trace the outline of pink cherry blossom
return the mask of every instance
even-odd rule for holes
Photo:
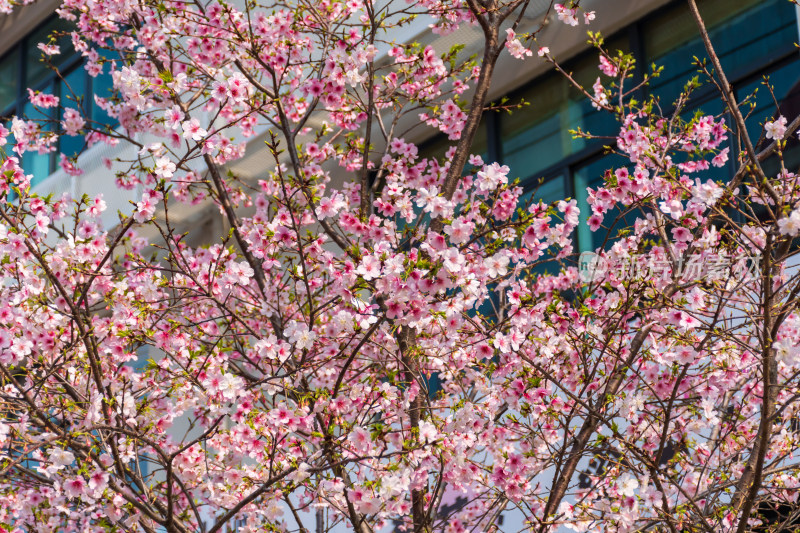
[[[767,121],[764,125],[765,134],[767,139],[772,139],[777,140],[782,139],[785,133],[786,129],[787,122],[787,118],[783,116],[779,116],[776,120],[772,121]]]
[[[80,130],[85,126],[85,121],[78,110],[71,108],[66,108],[63,113],[62,127],[67,135],[78,135]]]

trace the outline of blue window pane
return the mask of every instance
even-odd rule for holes
[[[554,178],[546,180],[539,185],[535,182],[531,187],[533,195],[534,201],[542,200],[545,204],[550,204],[565,199],[567,194],[563,175]]]
[[[568,83],[567,106],[563,112],[567,114],[568,129],[577,130],[601,136],[612,136],[616,134],[619,127],[615,117],[609,112],[592,107],[591,103],[583,92]],[[580,60],[571,65],[572,76],[587,92],[592,93],[592,86],[599,77],[608,88],[610,79],[600,73],[599,66],[599,56],[594,50],[583,56]],[[617,50],[628,52],[628,38],[626,36],[608,41],[605,46],[612,54]],[[573,153],[591,144],[597,145],[604,144],[603,140],[589,140],[579,138],[570,140],[569,152]],[[629,87],[633,83],[629,80],[625,87]]]
[[[607,111],[593,108],[590,101],[581,93],[574,91],[568,110],[570,117],[568,128],[606,137],[613,136],[617,133],[619,126],[615,116]],[[593,139],[576,138],[571,140],[570,148],[573,153],[591,144],[598,146],[608,141]]]
[[[503,163],[508,165],[511,170],[510,176],[525,179],[542,177],[539,172],[559,161],[565,155],[564,144],[569,142],[569,135],[565,132],[566,118],[562,113],[567,101],[567,87],[558,75],[548,75],[535,81],[530,88],[512,98],[512,102],[527,101],[529,105],[500,116],[500,122]]]
[[[438,372],[431,374],[430,378],[426,380],[427,382],[428,395],[432,399],[436,397],[440,390],[442,390],[442,381]]]
[[[485,113],[479,124],[472,145],[470,153],[474,155],[480,155],[486,163],[492,163],[495,161],[488,161],[488,130]]]
[[[568,135],[563,128],[561,114],[553,113],[519,134],[503,142],[503,163],[508,165],[511,170],[510,176],[524,179],[533,177],[537,177],[536,172],[544,169],[556,163],[565,156],[563,146],[567,141],[563,137]]]
[[[85,105],[83,101],[90,92],[87,84],[85,71],[74,68],[83,60],[75,51],[68,32],[74,31],[74,24],[52,17],[36,29],[0,60],[0,115],[18,113],[28,119],[40,121],[45,131],[53,131],[54,122],[60,118],[56,110],[38,110],[25,101],[27,88],[60,96],[62,105],[74,107]],[[56,159],[53,153],[26,152],[22,157],[22,166],[25,172],[33,175],[32,184],[35,185],[54,172]],[[82,140],[78,138],[66,138],[59,146],[72,156],[82,148]],[[43,52],[37,48],[38,43],[56,44],[60,49],[60,53],[49,58],[52,64],[43,59]],[[66,81],[59,81],[55,68],[67,72]],[[72,88],[73,96],[66,89],[67,84]]]
[[[67,136],[65,135],[60,137],[59,142],[59,151],[68,157],[73,157],[79,154],[82,150],[85,144],[83,136]]]
[[[87,93],[87,75],[85,70],[79,66],[64,77],[59,84],[59,91],[62,101],[62,105],[66,108],[79,108],[83,109],[82,113],[85,117],[85,110],[87,107],[85,100]],[[83,149],[84,143],[83,136],[61,136],[59,144],[59,150],[69,157],[75,156]]]
[[[8,112],[17,99],[19,87],[20,48],[16,48],[0,61],[0,116]]]
[[[780,110],[782,115],[789,118],[800,115],[800,79],[792,87],[780,103]],[[785,168],[796,170],[800,167],[800,143],[796,135],[790,135],[783,152]]]
[[[26,102],[23,108],[23,114],[26,119],[30,120],[34,120],[49,128],[49,122],[52,118],[52,109],[43,109],[34,107],[30,102]],[[48,86],[47,90],[51,90],[53,88]]]
[[[51,164],[50,166],[51,157],[50,154],[41,154],[34,152],[25,152],[22,159],[23,163],[22,167],[26,174],[32,174],[33,178],[30,185],[34,186],[39,183],[50,175]]]
[[[62,100],[62,105],[66,107],[79,107],[86,108],[86,99],[91,96],[87,91],[87,72],[80,66],[71,71],[63,77],[59,84],[59,93]]]
[[[34,90],[41,90],[43,89],[42,85],[48,82],[46,80],[54,75],[52,71],[48,68],[47,64],[40,60],[39,56],[31,49],[28,54],[30,56],[26,62],[26,76],[23,89],[30,88]]]
[[[797,39],[797,26],[795,8],[790,2],[779,0],[767,0],[757,4],[753,9],[733,18],[715,30],[711,36],[724,68],[732,78],[736,78],[744,69],[750,68],[755,63],[762,63],[766,60],[794,50],[794,43]]]
[[[795,60],[787,64],[767,73],[769,83],[773,88],[774,96],[780,106],[776,108],[775,102],[766,85],[759,81],[755,81],[740,88],[737,92],[739,99],[752,95],[751,100],[755,105],[755,109],[746,120],[747,129],[754,143],[761,135],[764,122],[775,119],[781,114],[790,121],[800,113],[800,73],[797,69],[800,65],[800,60]],[[783,151],[783,163],[788,170],[795,171],[800,165],[800,146],[795,135],[790,135]],[[762,168],[768,176],[777,175],[781,167],[781,160],[775,155],[762,162]],[[761,141],[756,150],[764,149],[772,141],[762,136]],[[757,214],[764,211],[763,207],[751,204],[747,207]]]
[[[102,73],[96,77],[91,79],[91,94],[87,94],[87,105],[90,106],[91,114],[91,120],[95,122],[97,126],[102,125],[113,125],[116,121],[109,116],[101,107],[97,105],[94,99],[95,95],[102,98],[110,98],[113,94],[113,81],[110,74],[110,70],[108,66],[104,66]],[[101,56],[110,55],[102,50],[99,50]]]

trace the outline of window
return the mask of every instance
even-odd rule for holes
[[[613,135],[617,132],[614,118],[607,113],[595,110],[582,92],[577,89],[561,74],[553,72],[545,75],[511,96],[511,103],[524,101],[530,104],[509,114],[503,114],[499,116],[500,146],[503,162],[512,169],[512,177],[518,177],[534,187],[540,178],[548,174],[547,170],[567,157],[587,148],[602,146],[603,141],[574,138],[569,130],[589,131],[596,135]],[[592,50],[565,64],[566,69],[579,84],[590,88],[600,73],[597,67],[597,54]],[[629,44],[626,37],[615,37],[607,42],[608,49],[629,51]]]
[[[604,155],[603,147],[609,140],[572,139],[566,130],[579,128],[597,135],[614,136],[619,126],[608,113],[595,111],[587,100],[557,73],[549,73],[540,77],[512,95],[512,102],[524,98],[530,105],[500,119],[497,134],[500,139],[500,160],[511,167],[510,177],[520,177],[527,189],[534,190],[543,177],[535,196],[549,203],[569,196],[577,198],[583,221],[575,233],[580,251],[593,250],[603,245],[606,231],[591,232],[585,221],[590,213],[586,188],[601,186],[606,170],[625,166],[626,160],[616,155]],[[756,112],[748,122],[751,131],[759,131],[765,115],[769,115],[772,98],[762,83],[763,76],[768,75],[782,109],[787,106],[800,112],[800,77],[797,73],[799,58],[793,43],[797,38],[795,7],[782,0],[704,0],[700,5],[712,40],[739,98],[759,87]],[[665,68],[649,87],[649,91],[660,97],[663,106],[667,109],[696,69],[692,64],[692,56],[705,57],[705,51],[693,20],[684,2],[674,2],[607,39],[606,49],[632,50],[640,69],[654,62]],[[590,50],[563,65],[583,86],[590,86],[599,74],[596,51]],[[719,114],[724,110],[711,86],[699,89],[685,112],[686,119],[698,108],[707,114]],[[703,179],[728,179],[735,172],[733,152],[728,167],[695,175]],[[627,213],[608,237],[615,237],[617,230],[632,223],[637,213]],[[792,139],[787,161],[800,161],[800,147]],[[603,223],[608,227],[620,213],[607,213]]]
[[[793,51],[793,43],[797,38],[795,8],[788,2],[781,0],[705,0],[698,5],[709,32],[709,36],[730,80],[740,78],[755,67],[763,68],[773,61]],[[676,98],[687,79],[695,75],[696,68],[691,64],[691,57],[706,58],[705,48],[698,34],[695,23],[684,3],[679,3],[650,18],[642,24],[643,54],[648,67],[653,61],[665,69],[649,88],[668,105]]]
[[[93,95],[110,96],[111,78],[107,73],[92,79],[83,67],[83,58],[74,48],[69,34],[73,29],[69,22],[53,16],[20,41],[0,59],[0,116],[7,121],[13,114],[30,119],[60,119],[55,109],[37,111],[28,102],[28,88],[57,96],[61,101],[61,106],[81,109],[91,120],[104,124],[110,123],[108,116],[95,104]],[[58,158],[57,153],[42,154],[28,152],[23,155],[23,169],[34,176],[33,184],[40,182],[56,169]],[[80,137],[63,137],[59,140],[58,151],[68,156],[75,156],[83,150],[85,141]],[[52,36],[52,42],[60,47],[60,54],[52,56],[52,67],[44,61],[36,44],[50,42]]]

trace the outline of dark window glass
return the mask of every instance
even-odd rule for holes
[[[540,185],[536,181],[531,187],[531,191],[534,201],[540,200],[546,204],[551,204],[567,197],[567,193],[564,176],[560,175],[544,181]]]
[[[760,136],[760,143],[755,147],[758,152],[773,141],[762,136],[764,121],[777,119],[781,114],[790,121],[800,113],[800,60],[794,59],[764,75],[772,89],[773,95],[764,83],[763,78],[742,85],[737,91],[738,98],[743,99],[749,96],[756,109],[746,119],[747,128],[754,145]],[[800,165],[800,146],[795,135],[790,134],[783,152],[783,163],[789,172],[796,172]],[[767,176],[779,175],[781,162],[776,154],[761,163],[763,169]],[[761,216],[766,214],[765,207],[750,201],[745,207],[752,215]],[[775,100],[780,104],[776,107]]]
[[[5,114],[17,100],[20,82],[19,78],[20,66],[20,49],[15,47],[12,51],[0,60],[0,114]]]
[[[593,250],[602,246],[608,234],[608,247],[615,239],[619,229],[632,225],[638,213],[609,212],[604,215],[604,227],[593,233],[586,223],[591,211],[588,205],[586,188],[602,186],[606,172],[630,164],[620,156],[599,156],[600,147],[609,140],[594,142],[573,139],[565,132],[577,128],[602,136],[616,134],[618,126],[610,114],[595,111],[584,96],[574,89],[560,75],[550,74],[535,81],[517,94],[532,104],[509,117],[504,115],[501,121],[503,162],[511,167],[513,176],[523,177],[527,189],[535,188],[541,174],[565,164],[565,158],[582,151],[589,153],[581,162],[570,162],[572,187],[566,187],[563,179],[543,182],[535,196],[549,203],[572,194],[577,198],[582,214],[582,222],[577,231],[580,250]],[[743,79],[746,75],[755,80],[749,87],[751,91],[759,82],[752,73],[778,60],[786,62],[797,34],[795,8],[782,0],[740,0],[703,0],[700,6],[712,39],[731,80]],[[673,101],[688,79],[696,74],[696,67],[691,65],[692,56],[705,57],[704,49],[691,15],[684,4],[676,4],[638,23],[643,57],[638,57],[640,67],[654,61],[665,67],[663,74],[653,82],[650,89],[666,103]],[[800,110],[800,76],[795,76],[796,66],[793,62],[771,73],[777,99],[785,101],[788,94],[797,94],[797,111],[783,113],[794,117]],[[565,69],[585,87],[590,87],[599,74],[596,53],[591,52],[566,65]],[[723,107],[716,97],[710,98],[701,91],[682,114],[689,120],[699,108],[703,114],[721,115]],[[690,177],[726,181],[733,173],[736,153],[731,152],[727,166],[696,173]],[[768,93],[763,87],[759,92],[756,111],[749,122],[759,130],[772,104]],[[621,38],[610,42],[608,49],[626,49]],[[795,152],[800,165],[800,145],[793,151],[787,150],[789,161]],[[621,220],[608,229],[619,216]],[[675,162],[682,160],[678,153]]]
[[[472,143],[471,154],[476,155],[480,155],[486,163],[491,163],[493,161],[487,161],[488,155],[488,138],[489,134],[485,114],[481,120]]]
[[[521,91],[511,99],[515,103],[523,99],[530,104],[501,117],[503,162],[511,167],[511,175],[525,179],[542,177],[540,172],[556,164],[562,159],[587,147],[587,140],[573,137],[569,130],[580,130],[598,135],[614,134],[615,122],[611,115],[594,109],[584,94],[565,79],[561,74],[553,73],[533,82],[529,89]],[[589,91],[598,77],[603,78],[598,68],[598,53],[590,52],[567,65],[567,70],[571,72],[573,79]],[[619,38],[611,41],[606,45],[609,50],[628,50],[627,39]]]
[[[531,198],[549,203],[571,196],[576,197],[583,218],[576,232],[580,251],[598,249],[609,236],[607,247],[615,240],[619,230],[631,226],[639,214],[633,211],[624,215],[619,210],[604,214],[603,228],[593,233],[586,222],[590,214],[586,189],[602,186],[606,171],[631,165],[624,157],[601,154],[602,146],[617,134],[619,125],[610,114],[593,109],[589,101],[560,75],[552,73],[541,76],[511,96],[511,104],[523,99],[530,104],[509,114],[498,114],[500,138],[496,139],[503,164],[510,165],[510,178],[520,177],[527,191],[523,199]],[[756,107],[747,123],[751,134],[760,135],[764,120],[777,116],[778,111],[761,79],[768,72],[782,115],[791,118],[800,114],[800,59],[791,59],[797,37],[797,18],[794,6],[784,0],[702,0],[699,4],[712,40],[739,98],[757,88]],[[673,1],[670,6],[643,19],[608,42],[605,48],[629,50],[628,41],[633,41],[639,68],[648,68],[651,61],[665,67],[662,76],[654,80],[649,90],[660,98],[666,112],[689,78],[697,75],[692,56],[705,57],[705,50],[693,19],[685,4]],[[590,51],[563,65],[576,81],[589,89],[599,75],[606,82],[597,67],[597,52]],[[697,91],[681,115],[688,120],[700,109],[704,115],[720,116],[724,110],[722,103],[709,86]],[[733,144],[729,141],[721,147],[731,147],[727,166],[690,174],[691,179],[726,181],[733,173],[737,164]],[[793,136],[788,142],[785,157],[790,170],[800,167],[800,143]],[[441,136],[421,153],[442,155],[451,143]],[[589,141],[572,138],[568,130],[578,129],[609,138]],[[776,161],[766,161],[763,166],[770,174],[777,171]],[[491,146],[481,138],[475,145]],[[675,162],[686,160],[679,154],[675,154]],[[546,178],[534,193],[541,177]],[[726,123],[731,126],[731,118],[726,116]]]
[[[511,167],[511,176],[524,179],[536,177],[536,172],[554,164],[564,157],[563,145],[566,141],[562,138],[565,134],[562,122],[565,118],[561,112],[566,103],[566,87],[557,75],[551,75],[544,79],[537,81],[531,89],[519,96],[526,101],[534,101],[529,106],[513,111],[511,115],[505,115],[501,117],[502,144],[503,162]]]
[[[88,81],[86,73],[83,68],[75,68],[62,77],[59,83],[59,94],[62,100],[62,106],[67,107],[81,108],[85,111],[87,109],[86,100],[88,95],[87,90]]]
[[[74,61],[76,55],[69,32],[75,31],[74,24],[56,17],[50,19],[30,34],[27,38],[29,46],[28,49],[29,54],[28,61],[32,63],[41,63],[42,53],[36,46],[40,43],[54,44],[60,47],[60,53],[51,57],[53,64],[58,67]]]
[[[643,22],[643,34],[646,57],[650,60],[665,56],[698,39],[698,32],[696,24],[690,12],[684,3],[676,3],[673,7]],[[760,0],[741,0],[737,1],[723,0],[703,0],[698,4],[705,23],[708,28],[714,28],[727,19],[738,14],[759,3]],[[775,3],[768,0],[763,3]]]
[[[88,94],[87,87],[87,76],[85,71],[81,66],[73,70],[62,79],[59,84],[59,91],[62,101],[62,105],[66,108],[79,108],[83,110],[83,114],[85,117],[87,107],[86,102],[86,98]],[[69,157],[76,156],[82,149],[84,145],[84,140],[82,136],[61,136],[59,146],[60,151]]]
[[[28,88],[35,90],[47,91],[49,88],[48,86],[53,73],[46,63],[39,61],[37,56],[34,50],[29,50],[29,59],[25,64],[26,72],[24,91]],[[37,58],[33,60],[30,60],[31,55]]]
[[[24,60],[26,69],[25,80],[25,88],[29,87],[36,90],[45,90],[41,85],[56,76],[53,67],[62,67],[77,60],[68,32],[74,29],[69,22],[54,18],[47,21],[23,40],[22,45],[26,56]],[[49,57],[52,65],[47,62],[47,57],[37,46],[41,43],[59,45],[60,53]]]
[[[800,75],[798,75],[789,89],[783,96],[780,105],[780,114],[790,120],[795,117],[800,115]],[[800,166],[800,144],[796,135],[790,135],[784,150],[784,163],[787,168],[792,171],[796,171]],[[789,69],[797,72],[800,61],[794,61]],[[775,84],[777,80],[773,80],[771,75],[771,83]]]
[[[86,98],[91,110],[91,120],[98,124],[105,125],[115,124],[115,120],[110,117],[102,108],[95,103],[94,95],[103,98],[111,98],[113,89],[113,81],[110,75],[110,69],[107,65],[103,65],[103,72],[96,77],[91,78],[91,94],[87,93]],[[106,57],[111,58],[111,54],[103,50],[99,50],[101,57]]]
[[[793,42],[797,37],[795,9],[790,3],[783,0],[747,0],[735,2],[728,0],[705,0],[699,4],[714,47],[729,78],[735,79],[758,63],[765,63],[792,51]],[[651,91],[659,96],[665,105],[675,100],[687,81],[696,74],[696,67],[692,65],[692,57],[705,58],[706,54],[695,23],[688,9],[681,3],[673,8],[643,24],[644,50],[646,61],[664,67],[660,77],[654,80],[650,87]]]

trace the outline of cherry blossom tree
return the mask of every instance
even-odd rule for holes
[[[77,26],[71,38],[91,74],[113,76],[114,97],[94,97],[115,125],[96,124],[67,98],[30,92],[36,107],[65,109],[52,124],[17,117],[0,131],[3,200],[0,209],[0,375],[3,418],[0,423],[0,531],[352,531],[370,533],[393,527],[415,532],[497,531],[502,513],[513,514],[530,531],[747,531],[766,526],[764,508],[780,507],[785,525],[797,518],[800,319],[795,255],[800,224],[800,181],[784,161],[800,118],[767,116],[760,139],[751,135],[694,2],[688,0],[710,59],[698,65],[725,104],[725,116],[684,112],[698,83],[691,81],[673,104],[639,96],[653,73],[634,83],[634,61],[590,34],[598,53],[598,81],[583,91],[595,107],[618,118],[620,129],[608,148],[624,158],[589,195],[589,213],[581,213],[574,198],[548,204],[525,198],[511,168],[470,153],[500,53],[525,61],[548,61],[572,81],[536,31],[521,33],[528,2],[521,0],[246,2],[155,0],[104,2],[66,0],[57,13]],[[134,158],[109,161],[108,179],[141,194],[113,227],[102,227],[103,197],[37,196],[19,162],[23,152],[55,152],[62,135],[114,146],[136,146]],[[473,61],[458,52],[395,41],[395,34],[417,19],[443,34],[472,23],[483,31],[483,54]],[[198,247],[169,215],[180,204],[217,207],[229,230]],[[254,135],[263,135],[271,162],[255,183],[231,170]],[[409,139],[421,127],[440,131],[451,143],[444,157],[424,157]],[[605,245],[579,261],[575,235],[580,220],[607,236]],[[553,4],[544,16],[572,26],[589,24],[595,16],[576,5]],[[731,158],[739,169],[731,181],[714,173]],[[64,172],[80,175],[82,161],[60,156]],[[43,43],[44,55],[58,54],[58,46]]]

